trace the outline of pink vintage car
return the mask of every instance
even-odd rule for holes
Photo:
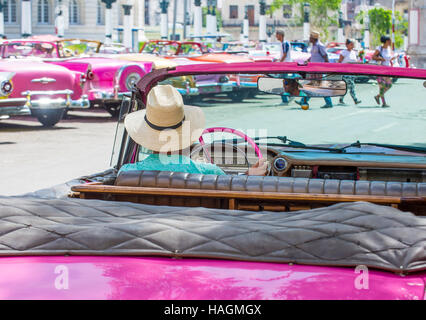
[[[82,92],[85,84],[85,70],[77,71],[72,71],[62,66],[50,64],[46,64],[40,61],[22,60],[0,60],[0,117],[5,117],[20,115],[31,115],[36,117],[45,126],[52,126],[61,120],[63,114],[66,109],[81,108],[89,108],[90,106],[87,96]]]
[[[117,130],[111,170],[82,178],[59,187],[41,191],[22,197],[0,198],[0,299],[140,299],[197,300],[330,299],[425,299],[426,263],[426,149],[420,142],[425,141],[424,118],[403,116],[424,110],[426,70],[365,65],[348,65],[343,70],[339,64],[313,63],[301,66],[296,63],[245,63],[179,66],[172,70],[158,69],[139,82],[132,102],[123,107]],[[161,81],[177,77],[222,74],[264,74],[258,81],[259,89],[273,93],[245,106],[220,101],[212,102],[204,112],[212,128],[205,128],[204,138],[191,149],[190,156],[194,162],[202,160],[220,167],[224,174],[217,175],[188,172],[121,169],[144,161],[148,152],[130,138],[123,125],[123,118],[128,113],[140,112],[141,116],[150,90]],[[346,93],[346,86],[338,76],[349,74],[356,76],[387,76],[401,78],[393,90],[402,99],[390,108],[372,107],[369,101],[360,106],[321,109],[318,104],[307,111],[282,107],[271,107],[270,102],[279,101],[286,85],[283,78],[270,76],[279,74],[300,74],[290,79],[300,86],[328,90],[311,98],[312,105],[326,94],[341,95]],[[261,157],[271,162],[269,176],[249,176],[242,174]],[[328,82],[317,80],[317,84],[303,81],[305,73],[320,75]],[[387,127],[394,116],[400,119],[385,136],[377,125]],[[307,139],[310,132],[312,141],[297,142],[284,135]],[[366,116],[363,124],[353,120],[354,114]],[[271,135],[252,128],[267,128]],[[223,138],[222,132],[236,136]],[[337,85],[345,89],[336,91]]]
[[[65,52],[64,47],[61,42],[54,42],[35,40],[10,40],[3,42],[0,46],[0,51],[3,59],[11,59],[30,58],[39,60],[51,64],[62,66],[74,72],[81,72],[85,73],[85,80],[83,88],[83,94],[87,95],[91,107],[103,107],[114,116],[117,115],[123,95],[129,94],[133,85],[142,77],[151,71],[152,67],[152,62],[127,62],[129,61],[108,58],[84,56],[70,56],[70,51]],[[79,43],[74,43],[75,48],[79,48]],[[73,51],[79,53],[77,49]]]

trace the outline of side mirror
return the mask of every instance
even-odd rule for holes
[[[335,80],[329,79],[325,80],[321,79],[307,79],[289,78],[285,79],[281,78],[261,77],[258,80],[258,90],[267,94],[284,95],[298,97],[335,97],[344,96],[347,91],[347,83],[343,80]]]

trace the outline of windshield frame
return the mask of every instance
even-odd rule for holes
[[[274,74],[297,73],[302,75],[311,74],[350,75],[380,76],[426,80],[426,69],[420,69],[402,68],[363,64],[362,63],[346,64],[343,69],[341,64],[325,63],[310,63],[301,65],[295,62],[259,62],[255,63],[235,63],[195,64],[178,66],[173,68],[154,70],[141,79],[137,84],[135,89],[141,100],[145,105],[149,91],[159,82],[174,77],[209,74]]]
[[[324,63],[312,63],[301,65],[297,63],[279,62],[259,62],[255,63],[235,63],[195,64],[187,66],[181,66],[154,70],[142,78],[133,89],[132,100],[132,106],[137,101],[136,107],[131,111],[133,112],[144,109],[146,104],[148,94],[152,88],[160,82],[170,78],[188,75],[219,74],[257,74],[261,73],[268,74],[290,73],[311,74],[322,74],[327,73],[337,75],[348,75],[386,76],[413,79],[426,80],[426,69],[415,69],[390,67],[375,65],[355,64],[353,65],[347,64],[343,70],[340,64]],[[121,145],[124,151],[120,160],[116,167],[118,170],[125,163],[130,163],[135,157],[138,151],[139,145],[127,136],[127,139],[123,138],[126,143]]]

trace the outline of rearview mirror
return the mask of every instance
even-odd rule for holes
[[[289,77],[285,79],[281,78],[261,77],[258,80],[258,90],[265,93],[279,95],[283,95],[299,97],[333,97],[344,96],[347,91],[347,83],[343,80],[335,80],[329,79],[325,80],[321,79],[300,79],[293,77]]]

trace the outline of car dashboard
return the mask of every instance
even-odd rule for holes
[[[345,153],[341,154],[305,151],[298,152],[282,152],[272,158],[272,171],[274,176],[301,178],[349,180],[384,181],[407,182],[426,182],[426,157],[422,156],[400,155],[361,153]]]
[[[326,151],[299,149],[288,149],[284,151],[269,147],[262,150],[262,154],[267,158],[270,176],[317,179],[380,181],[409,182],[421,183],[426,181],[426,155],[395,151],[391,152],[378,148],[348,150],[343,153],[337,153]],[[254,165],[258,159],[253,150],[246,146],[242,152],[231,152],[223,148],[214,148],[210,153],[212,161],[228,174],[235,175],[245,174],[250,166]],[[206,161],[200,152],[199,157],[196,161]]]

